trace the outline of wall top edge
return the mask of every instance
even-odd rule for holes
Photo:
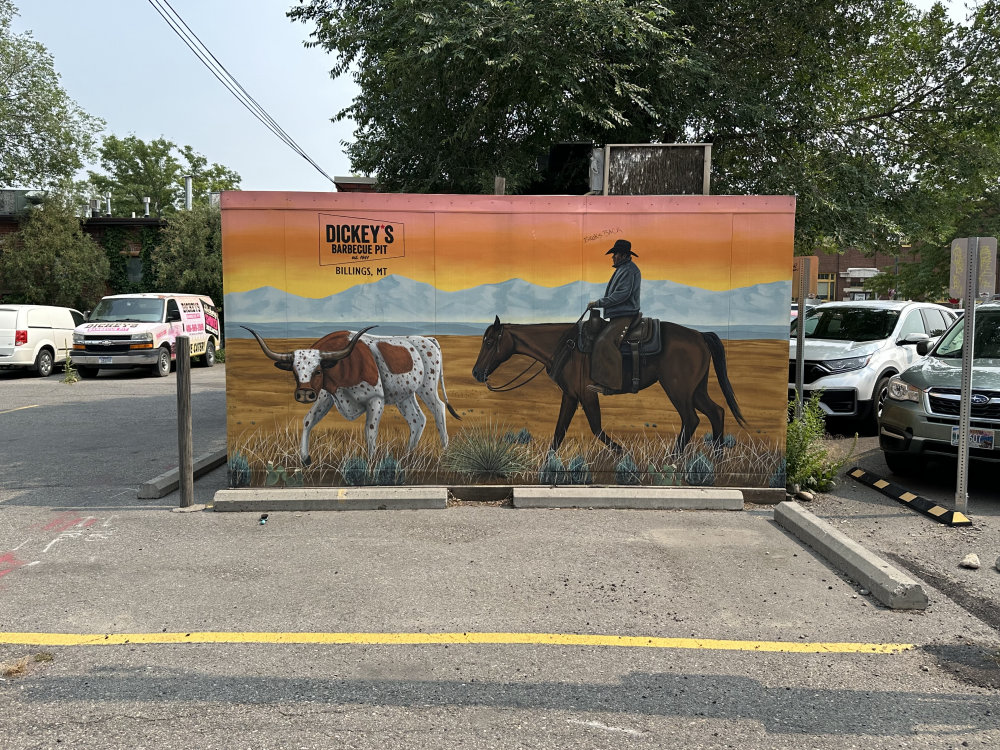
[[[295,210],[314,211],[356,209],[372,209],[416,212],[427,211],[478,212],[597,213],[608,212],[615,213],[645,211],[665,213],[795,213],[795,196],[716,195],[706,196],[553,196],[426,194],[263,191],[226,191],[221,194],[221,207],[226,210]]]

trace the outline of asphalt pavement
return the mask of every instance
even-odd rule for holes
[[[455,503],[445,510],[269,513],[266,523],[248,513],[176,513],[177,492],[157,500],[137,500],[138,485],[176,466],[176,380],[115,373],[72,385],[0,372],[0,447],[6,460],[0,483],[0,732],[4,748],[459,748],[727,748],[946,748],[1000,746],[1000,623],[997,619],[1000,503],[988,479],[973,481],[969,529],[944,527],[847,478],[805,507],[921,580],[931,603],[922,613],[890,610],[773,521],[772,507],[749,505],[738,511],[521,510],[492,503]],[[192,370],[195,455],[225,448],[224,366]],[[195,502],[209,503],[227,479],[220,468],[195,482]],[[880,456],[863,438],[853,463],[878,471]],[[948,493],[942,474],[927,479],[922,494]],[[970,550],[981,555],[979,571],[957,567]]]

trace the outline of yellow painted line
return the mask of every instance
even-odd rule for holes
[[[0,414],[4,414],[32,408],[36,408],[40,405],[36,404],[35,405],[31,405],[13,408],[8,410],[0,411]]]
[[[721,650],[756,652],[894,654],[915,648],[915,644],[893,643],[828,643],[722,640],[709,639],[538,633],[328,633],[234,632],[148,633],[87,634],[24,632],[20,633],[0,633],[0,644],[42,646],[80,646],[142,644],[311,644],[338,645],[453,645],[458,644],[509,645],[597,646],[639,648]]]

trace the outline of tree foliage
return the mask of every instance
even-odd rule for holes
[[[348,150],[354,169],[376,174],[387,190],[489,192],[498,173],[517,191],[535,177],[535,159],[554,142],[712,142],[714,193],[797,195],[796,250],[804,254],[853,246],[865,251],[895,251],[903,238],[915,246],[949,241],[972,200],[997,187],[1000,176],[1000,118],[990,116],[1000,104],[1000,0],[982,0],[968,24],[954,24],[939,4],[924,14],[905,0],[475,0],[458,5],[442,0],[414,3],[379,0],[301,0],[289,17],[312,25],[310,42],[338,56],[332,75],[353,75],[362,93],[336,115],[359,124]]]
[[[884,298],[893,293],[895,298],[937,301],[947,298],[950,278],[951,256],[950,243],[923,244],[919,251],[907,249],[902,260],[892,272],[885,271],[866,281],[865,287],[874,291]],[[1000,191],[994,191],[970,203],[965,211],[966,215],[958,220],[953,231],[954,237],[1000,237]],[[995,290],[979,290],[985,292]]]
[[[48,187],[73,175],[92,151],[96,135],[104,124],[85,113],[62,89],[51,56],[43,45],[34,40],[30,34],[15,34],[11,28],[11,21],[16,12],[12,0],[0,0],[0,186]]]
[[[6,235],[0,241],[0,276],[9,292],[5,297],[6,302],[65,306],[82,310],[91,308],[104,294],[109,265],[106,255],[97,243],[82,231],[80,221],[76,214],[77,202],[59,193],[49,193],[38,206],[28,209],[21,223],[20,232]]]
[[[160,243],[153,254],[156,270],[156,277],[160,289],[186,293],[209,295],[220,308],[223,301],[221,211],[204,203],[194,206],[191,211],[179,211],[171,216],[161,234]]]
[[[111,135],[104,138],[99,150],[100,165],[104,173],[89,171],[91,186],[102,196],[110,192],[112,196],[112,211],[115,215],[128,216],[133,212],[142,217],[144,209],[143,197],[149,197],[151,214],[157,216],[167,215],[184,207],[185,199],[185,175],[192,176],[192,204],[209,203],[209,192],[238,189],[241,179],[238,173],[216,163],[209,165],[208,160],[189,146],[180,147],[165,138],[158,138],[147,142],[133,135],[122,138]]]

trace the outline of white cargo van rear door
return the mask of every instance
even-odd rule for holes
[[[6,308],[0,307],[0,356],[11,356],[14,351],[15,334],[17,323],[18,313],[17,309]]]

